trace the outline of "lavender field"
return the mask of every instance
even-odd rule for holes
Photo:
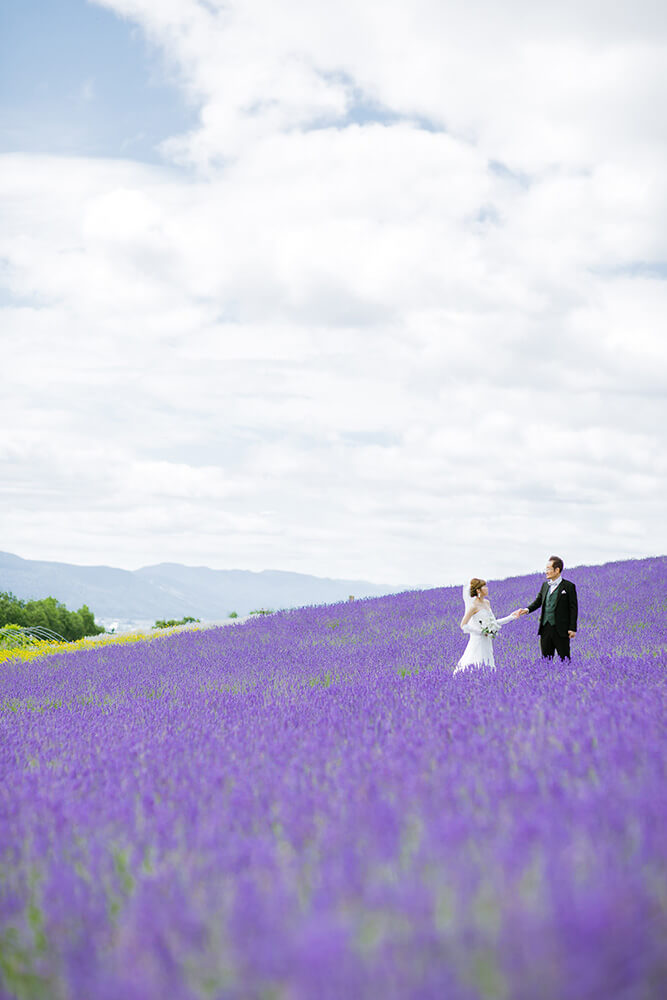
[[[0,664],[0,992],[3,997],[91,1000],[374,998],[550,1000],[651,1000],[667,996],[667,777],[665,731],[667,700],[667,558],[565,571],[578,586],[581,614],[572,663],[546,663],[538,658],[537,614],[506,626],[495,643],[498,672],[451,673],[467,639],[457,626],[463,611],[459,587],[287,612],[235,626]],[[498,616],[530,602],[542,581],[538,575],[491,584],[491,601]]]

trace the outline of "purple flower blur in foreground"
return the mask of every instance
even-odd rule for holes
[[[667,562],[664,558],[573,570],[583,611],[571,665],[539,661],[536,614],[504,628],[495,644],[498,672],[451,673],[467,639],[460,630],[460,589],[452,588],[276,614],[238,627],[187,633],[133,646],[107,647],[3,666],[0,672],[0,962],[2,995],[53,1000],[179,1000],[187,998],[459,998],[651,1000],[665,995],[667,925],[665,735],[667,636],[664,602]],[[536,576],[492,585],[491,597],[498,616],[532,600],[541,580]]]

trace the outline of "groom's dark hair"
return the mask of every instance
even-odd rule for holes
[[[560,557],[556,556],[549,557],[549,561],[555,569],[562,573],[564,566],[564,562]]]

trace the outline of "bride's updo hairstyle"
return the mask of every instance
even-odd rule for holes
[[[487,581],[479,578],[472,578],[470,582],[470,596],[473,598],[477,597],[480,590],[486,585]]]

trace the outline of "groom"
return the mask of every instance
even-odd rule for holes
[[[563,562],[558,556],[551,556],[547,562],[546,569],[546,580],[536,598],[528,607],[520,610],[519,615],[531,613],[541,607],[541,613],[539,631],[541,651],[543,657],[552,659],[557,651],[561,660],[570,659],[570,639],[576,635],[578,606],[576,588],[574,584],[562,578]]]

